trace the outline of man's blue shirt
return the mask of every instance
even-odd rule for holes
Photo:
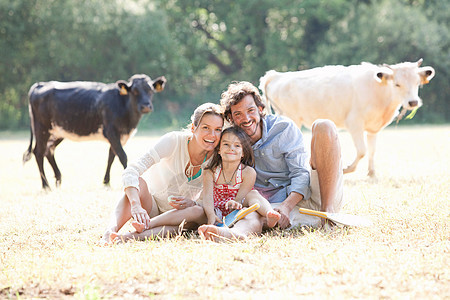
[[[284,201],[291,192],[296,192],[302,194],[306,200],[310,197],[310,187],[309,156],[305,149],[302,133],[292,120],[286,117],[275,115],[268,115],[261,119],[263,124],[262,129],[262,137],[252,146],[255,156],[255,168],[257,175],[255,187],[267,190],[273,190],[273,194],[268,200],[273,203]]]

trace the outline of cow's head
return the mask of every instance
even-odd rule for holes
[[[159,77],[153,81],[152,81],[150,77],[144,74],[136,74],[131,77],[128,82],[123,81],[119,81],[115,84],[117,84],[119,88],[119,93],[123,96],[128,95],[132,106],[140,113],[148,113],[153,111],[153,107],[152,98],[154,93],[159,92],[163,90],[167,79],[163,76]]]
[[[392,95],[395,99],[400,101],[404,109],[412,110],[412,109],[420,107],[422,105],[422,101],[418,95],[419,86],[426,84],[434,77],[435,73],[434,69],[431,67],[420,67],[423,60],[421,59],[416,62],[406,62],[394,65],[384,65],[376,74],[375,78],[380,84],[389,86],[392,90]]]

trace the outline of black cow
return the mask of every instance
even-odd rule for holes
[[[54,158],[54,151],[57,145],[65,138],[77,140],[90,139],[106,139],[110,144],[109,154],[104,182],[108,184],[110,180],[110,169],[116,154],[125,169],[127,165],[127,157],[122,146],[126,142],[130,135],[135,130],[142,115],[153,110],[152,98],[154,93],[163,91],[166,81],[164,76],[160,77],[153,81],[147,75],[139,74],[131,77],[128,82],[120,81],[110,84],[95,82],[55,82],[57,81],[35,83],[29,90],[29,109],[31,121],[31,135],[29,148],[22,157],[25,164],[31,157],[33,134],[36,138],[36,144],[33,151],[38,165],[44,189],[49,188],[43,166],[44,155],[52,167],[55,174],[57,186],[61,184],[61,174]]]

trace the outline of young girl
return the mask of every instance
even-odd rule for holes
[[[222,133],[218,148],[217,147],[210,162],[203,175],[203,206],[209,224],[213,224],[217,221],[220,221],[234,209],[241,209],[243,206],[248,207],[256,203],[248,201],[245,197],[253,188],[256,178],[256,171],[251,167],[254,163],[254,156],[249,137],[241,128],[232,126],[225,129]],[[273,209],[268,201],[264,199],[264,201],[259,201],[260,207],[257,211],[262,216],[267,218],[267,226],[274,227],[280,218],[282,216]]]

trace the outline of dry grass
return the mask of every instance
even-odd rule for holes
[[[377,181],[366,178],[367,160],[363,160],[356,173],[346,176],[345,190],[346,212],[370,216],[375,225],[370,228],[339,228],[332,232],[314,231],[271,232],[244,242],[223,243],[217,244],[200,240],[197,236],[141,242],[132,242],[107,248],[95,246],[121,193],[120,182],[121,167],[117,160],[113,166],[111,189],[104,188],[101,183],[106,165],[107,145],[99,142],[72,143],[66,140],[57,150],[57,159],[63,174],[63,186],[48,193],[41,191],[35,159],[22,167],[21,158],[28,144],[28,137],[13,134],[0,139],[0,298],[79,298],[84,299],[113,298],[214,298],[308,298],[414,298],[439,299],[450,298],[449,265],[449,181],[450,126],[431,127],[389,128],[380,133],[376,158]],[[130,158],[138,157],[157,136],[149,137],[141,133],[127,145],[126,150]],[[341,139],[346,163],[350,160],[354,152],[349,135],[343,132]],[[53,181],[53,174],[47,164],[48,179]]]

